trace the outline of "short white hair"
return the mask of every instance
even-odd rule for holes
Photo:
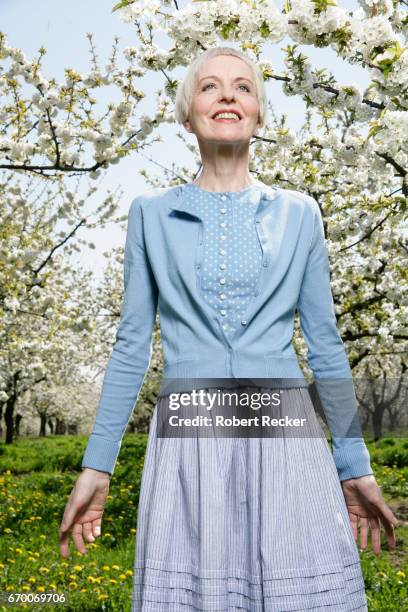
[[[251,69],[256,89],[259,106],[259,119],[262,127],[264,126],[267,118],[267,95],[262,72],[254,62],[242,52],[232,47],[213,47],[208,49],[199,55],[192,61],[182,82],[179,83],[176,93],[174,115],[177,122],[183,124],[188,118],[190,105],[197,80],[200,67],[209,59],[221,55],[229,55],[234,56],[244,61]]]

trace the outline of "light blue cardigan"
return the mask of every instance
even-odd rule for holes
[[[152,347],[152,333],[156,315],[159,310],[164,362],[164,376],[159,395],[167,392],[169,382],[180,381],[179,390],[192,389],[191,380],[248,378],[276,380],[276,387],[308,386],[292,344],[294,316],[298,309],[302,331],[308,347],[307,358],[333,440],[333,456],[341,481],[373,473],[367,448],[359,432],[357,405],[349,362],[337,328],[330,282],[330,273],[322,218],[317,201],[302,192],[274,187],[258,182],[261,196],[255,215],[255,223],[263,254],[261,272],[251,300],[243,317],[243,324],[228,338],[214,312],[202,297],[199,289],[203,250],[203,222],[191,212],[183,199],[184,186],[151,189],[135,198],[130,207],[124,257],[124,296],[116,339],[105,373],[100,400],[94,424],[81,465],[113,474],[123,436],[150,362]]]

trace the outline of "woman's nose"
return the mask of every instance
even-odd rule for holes
[[[221,93],[221,100],[233,100],[234,98],[234,91],[232,90],[223,89]]]

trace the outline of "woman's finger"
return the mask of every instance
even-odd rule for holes
[[[82,524],[78,523],[75,523],[72,529],[72,538],[78,551],[82,553],[82,554],[86,554],[87,550],[84,543],[82,535]]]
[[[60,534],[59,543],[61,555],[64,557],[68,557],[69,555],[68,535],[68,531],[61,531]]]
[[[62,521],[59,528],[59,541],[60,551],[63,557],[69,557],[69,531],[72,525],[76,511],[70,502],[68,502],[65,509]]]
[[[101,526],[102,518],[100,517],[95,519],[92,522],[92,532],[94,537],[96,538],[100,536],[101,534]]]
[[[368,521],[366,517],[359,516],[360,524],[360,548],[364,550],[366,549],[368,540]]]
[[[60,531],[67,531],[73,524],[78,514],[83,508],[85,504],[85,500],[78,497],[72,496],[66,505],[62,521],[60,527]]]
[[[358,517],[355,513],[349,512],[349,516],[355,542],[357,543],[358,535]]]
[[[82,530],[83,537],[89,542],[93,543],[95,539],[92,532],[92,523],[90,522],[85,522],[87,523],[83,523]]]
[[[378,517],[371,517],[370,520],[371,533],[372,549],[375,554],[380,554],[381,550],[381,526],[380,521]]]
[[[386,536],[388,542],[395,543],[394,526],[398,524],[398,520],[395,516],[392,511],[383,499],[384,498],[380,498],[372,503],[372,511],[378,518],[381,522],[383,524]]]

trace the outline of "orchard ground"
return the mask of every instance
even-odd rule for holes
[[[127,434],[123,440],[122,447],[112,480],[102,526],[102,536],[94,544],[88,544],[88,555],[82,555],[71,545],[71,554],[66,560],[61,557],[58,546],[58,529],[67,499],[79,472],[87,438],[78,436],[51,436],[43,438],[22,439],[11,445],[0,444],[0,589],[3,593],[0,610],[11,609],[4,601],[9,593],[64,593],[67,601],[60,609],[67,611],[130,611],[137,511],[147,434]],[[370,541],[367,551],[360,552],[370,612],[401,612],[408,599],[408,565],[405,553],[408,540],[408,438],[387,438],[376,443],[366,440],[377,481],[382,488],[384,497],[400,521],[400,525],[396,528],[397,549],[389,552],[383,533],[381,554],[378,558],[372,553]],[[26,604],[26,608],[32,610],[55,610],[54,606]]]

